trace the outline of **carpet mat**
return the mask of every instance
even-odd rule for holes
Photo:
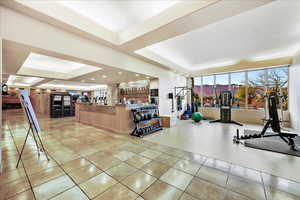
[[[300,157],[300,136],[296,136],[294,139],[297,151],[294,151],[290,149],[289,145],[288,145],[279,137],[272,137],[258,138],[246,140],[244,141],[245,146],[258,149],[270,151],[279,153],[291,155]],[[244,130],[244,134],[260,134],[260,131],[250,130]],[[272,134],[269,132],[265,134]]]

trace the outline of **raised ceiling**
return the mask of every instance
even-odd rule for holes
[[[300,0],[253,0],[249,1],[231,0],[161,1],[144,0],[140,1],[129,0],[119,1],[98,0],[88,2],[81,0],[38,1],[2,0],[1,4],[36,18],[40,20],[74,33],[118,51],[125,53],[147,62],[181,73],[195,74],[200,71],[213,69],[219,67],[239,63],[244,60],[260,60],[290,56],[299,49],[300,41],[299,37],[300,17]],[[91,81],[99,79],[108,83],[113,79],[118,79],[118,69],[113,68],[111,73],[107,67],[106,70],[85,74],[71,79],[78,81],[84,79]],[[123,79],[125,80],[137,78],[133,75]],[[112,79],[108,78],[107,73],[111,75]]]
[[[173,62],[189,71],[204,69],[220,66],[231,65],[238,62],[242,59],[255,60],[260,60],[291,56],[300,48],[300,1],[294,0],[279,0],[252,10],[245,12],[233,17],[223,20],[174,38],[158,43],[137,51],[136,52],[147,57],[147,52],[152,52],[159,55],[164,59]],[[226,3],[235,6],[236,1],[227,1]]]
[[[144,1],[131,0],[117,1],[112,0],[90,1],[81,1],[63,0],[59,0],[55,1],[83,16],[91,20],[113,32],[120,32],[125,30],[131,27],[141,23],[150,18],[160,13],[166,9],[174,5],[180,1],[173,0],[169,1],[164,0]]]
[[[22,76],[10,75],[8,78],[7,83],[6,81],[7,85],[12,86],[16,86],[14,85],[20,86],[24,86],[26,87],[31,86],[44,80],[43,78],[34,77]]]
[[[2,76],[3,82],[9,83],[12,86],[28,86],[37,87],[41,85],[44,87],[48,84],[49,88],[58,88],[65,84],[67,88],[71,88],[72,84],[74,87],[71,89],[80,88],[80,84],[84,88],[101,85],[114,84],[155,78],[146,75],[128,71],[103,65],[99,66],[98,64],[62,55],[21,44],[5,40],[3,40],[3,72]],[[19,73],[25,70],[31,73]],[[85,70],[90,68],[93,70]]]
[[[30,53],[21,67],[18,71],[17,73],[18,75],[39,76],[47,78],[61,79],[65,79],[65,80],[73,78],[89,73],[95,72],[102,69],[103,68],[88,65],[80,63],[57,58],[43,55],[34,53]]]
[[[249,1],[233,0],[216,0],[178,1],[150,0],[136,1],[132,0],[116,1],[101,0],[89,1],[78,0],[40,1],[3,0],[2,4],[51,24],[80,35],[119,51],[121,51],[144,61],[179,72],[192,72],[200,69],[204,66],[207,68],[215,67],[216,62],[220,64],[230,64],[234,61],[242,59],[248,59],[248,52],[238,50],[243,46],[238,42],[247,39],[246,44],[251,43],[251,45],[242,49],[252,48],[251,40],[244,31],[239,31],[245,27],[244,23],[239,21],[246,20],[246,25],[248,19],[246,16],[250,13],[255,16],[253,22],[259,24],[254,27],[259,27],[264,24],[259,21],[268,21],[272,15],[268,14],[260,15],[266,19],[261,20],[257,15],[256,10],[265,7],[264,11],[268,13],[272,13],[272,6],[267,6],[278,2],[275,0],[253,0]],[[282,11],[282,13],[287,13],[292,5],[287,5]],[[230,23],[230,20],[235,18],[237,19]],[[236,26],[241,26],[241,28],[234,29]],[[233,50],[230,55],[228,49]],[[291,1],[282,0],[282,2],[289,2]],[[284,20],[281,18],[275,17],[279,20]],[[225,25],[229,19],[229,25]],[[240,54],[235,55],[236,51]],[[262,37],[266,36],[265,32]],[[253,51],[257,50],[253,47]],[[236,40],[232,39],[234,36]],[[143,52],[146,51],[147,55]]]

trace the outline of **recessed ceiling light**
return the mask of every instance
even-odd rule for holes
[[[137,77],[141,75],[137,74],[136,74]]]
[[[119,71],[118,74],[120,75],[124,72]]]
[[[81,82],[85,82],[85,80],[81,80]]]
[[[103,78],[107,78],[107,76],[106,75],[102,75]]]
[[[94,79],[96,78],[91,78],[92,81],[96,80]]]

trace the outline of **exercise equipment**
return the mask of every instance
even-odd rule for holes
[[[231,120],[231,116],[232,96],[230,91],[222,91],[219,96],[220,114],[220,119],[216,120],[210,121],[210,123],[214,123],[218,122],[225,123],[232,123],[241,126],[243,126],[244,125],[240,123],[235,121]]]
[[[233,141],[234,143],[239,144],[240,142],[239,129],[237,129],[236,134],[236,136],[234,136]],[[243,137],[243,136],[242,135],[242,137]]]
[[[199,122],[203,119],[203,115],[199,112],[196,112],[192,114],[192,118],[194,121],[195,122]]]
[[[285,133],[281,131],[281,120],[279,120],[277,108],[276,96],[269,96],[267,99],[268,117],[269,115],[268,119],[265,119],[266,122],[260,134],[245,134],[238,139],[237,137],[234,137],[233,140],[249,140],[257,138],[276,137],[278,137],[286,143],[290,148],[290,150],[296,151],[294,139],[294,138],[299,135],[292,133]],[[266,134],[267,129],[268,129],[271,128],[274,133],[270,133]],[[246,141],[245,144],[246,146]]]
[[[179,111],[183,109],[182,106],[182,102],[185,96],[190,93],[191,95],[192,91],[192,88],[190,87],[175,87],[174,90],[175,98],[177,106],[177,110]],[[169,99],[172,99],[172,112],[174,112],[174,108],[173,99],[173,94],[174,93],[170,93],[169,95]],[[172,94],[171,96],[170,94],[171,94]]]
[[[281,132],[281,128],[280,124],[281,122],[279,119],[278,114],[276,101],[276,97],[274,96],[270,96],[267,101],[268,107],[269,119],[267,119],[262,131],[261,130],[260,137],[280,137],[285,143],[289,145],[291,150],[296,150],[295,147],[295,143],[293,139],[294,138],[299,135],[291,133],[285,133]],[[268,128],[271,128],[274,133],[275,134],[265,134]]]

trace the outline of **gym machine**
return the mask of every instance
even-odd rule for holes
[[[232,123],[241,126],[243,126],[244,125],[240,123],[235,121],[231,120],[231,117],[232,95],[230,91],[222,91],[220,94],[219,98],[220,112],[220,119],[216,120],[210,121],[210,123],[214,123],[218,122],[225,123]]]
[[[296,151],[294,139],[294,138],[299,135],[292,133],[285,133],[281,131],[281,128],[280,123],[282,122],[279,118],[277,109],[276,96],[269,96],[267,99],[268,110],[269,118],[265,120],[266,122],[260,134],[249,135],[245,135],[240,137],[237,129],[237,134],[238,135],[234,136],[233,142],[238,143],[241,141],[239,140],[245,140],[254,138],[271,137],[280,137],[288,146],[289,144],[290,149]],[[274,133],[272,134],[266,134],[267,128],[271,128]]]

